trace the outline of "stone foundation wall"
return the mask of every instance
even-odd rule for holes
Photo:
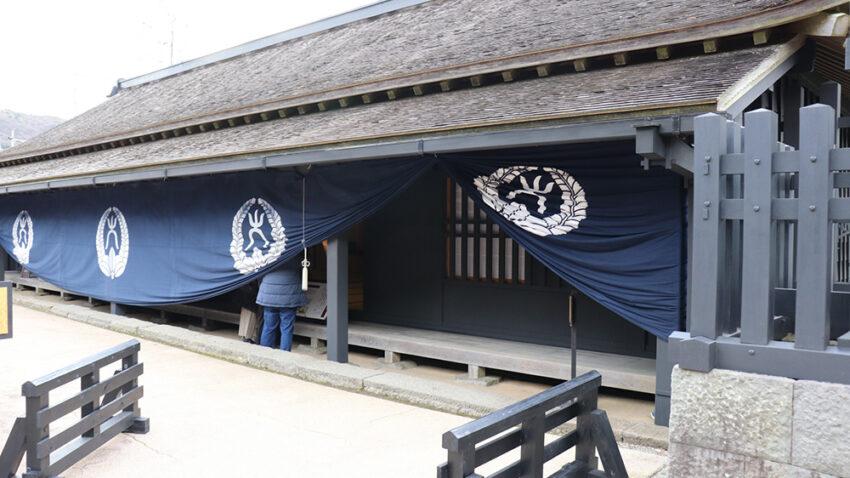
[[[675,367],[672,377],[672,394],[670,424],[669,478],[694,477],[820,478],[837,477],[850,478],[850,386],[837,384],[798,380],[716,369],[708,373],[683,370]]]

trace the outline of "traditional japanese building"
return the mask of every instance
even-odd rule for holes
[[[485,368],[569,379],[570,302],[578,337],[578,367],[600,369],[605,386],[656,394],[662,423],[670,392],[664,340],[674,330],[687,330],[688,226],[706,213],[692,199],[693,159],[693,119],[715,111],[738,123],[747,109],[768,108],[778,112],[788,131],[797,131],[798,108],[818,100],[841,109],[848,80],[843,42],[848,32],[847,2],[836,0],[669,1],[529,0],[389,0],[119,83],[106,102],[0,155],[0,240],[12,259],[60,289],[125,306],[151,306],[225,320],[238,304],[235,292],[278,264],[309,251],[311,280],[327,284],[327,320],[305,320],[296,333],[328,342],[328,359],[346,362],[348,343],[387,351],[388,360],[403,354],[468,364],[476,377]],[[779,267],[777,311],[793,310],[793,256]],[[729,264],[724,299],[735,304],[740,264]],[[778,134],[789,148],[799,143],[783,126]],[[725,195],[740,194],[741,183],[729,183]],[[776,187],[780,196],[793,189],[791,180]],[[741,138],[728,138],[730,152]],[[733,316],[725,331],[738,329]]]

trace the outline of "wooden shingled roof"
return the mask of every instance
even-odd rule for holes
[[[502,122],[537,121],[548,118],[634,111],[664,107],[716,104],[718,97],[762,57],[771,55],[768,47],[730,53],[722,56],[673,60],[655,66],[629,65],[628,72],[605,68],[573,77],[548,77],[550,68],[569,63],[575,71],[583,71],[586,59],[614,54],[616,64],[625,64],[628,52],[736,35],[791,22],[846,2],[842,0],[645,0],[633,2],[618,0],[433,0],[283,42],[166,77],[124,88],[100,105],[15,148],[0,153],[0,173],[7,184],[14,170],[24,173],[18,163],[48,160],[49,165],[33,166],[21,178],[32,178],[40,167],[64,174],[75,174],[99,164],[117,169],[154,163],[348,141],[381,136],[477,127]],[[501,83],[478,89],[454,91],[458,81],[485,85],[493,74]],[[530,68],[542,78],[528,82],[512,82],[514,73]],[[371,104],[376,95],[385,100],[413,96],[395,104]],[[426,93],[447,90],[443,97]],[[265,139],[263,132],[279,136]]]
[[[788,55],[784,44],[630,66],[587,71],[583,74],[561,75],[514,83],[503,83],[481,88],[472,88],[394,101],[386,101],[362,107],[342,109],[190,135],[43,161],[26,163],[0,168],[0,185],[98,174],[210,159],[376,139],[431,135],[472,128],[492,127],[512,123],[516,120],[553,121],[595,115],[629,114],[643,117],[657,113],[661,114],[715,111],[721,97],[742,82],[752,81],[749,76],[761,64],[777,62],[777,55]]]

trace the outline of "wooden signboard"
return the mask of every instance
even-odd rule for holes
[[[0,339],[11,338],[13,330],[12,327],[12,290],[13,286],[11,282],[4,282],[0,282]]]
[[[322,282],[308,282],[308,292],[306,290],[307,304],[299,309],[297,315],[302,317],[321,320],[327,320],[327,301],[326,284]]]

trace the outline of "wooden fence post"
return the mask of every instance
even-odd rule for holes
[[[523,443],[521,446],[521,460],[524,464],[523,471],[519,478],[543,478],[545,435],[545,415],[540,414],[530,418],[522,423],[521,427],[523,435]]]
[[[448,451],[448,462],[453,466],[449,471],[449,478],[464,478],[474,473],[475,465],[475,449],[474,444],[472,446],[468,446],[456,451]]]
[[[833,186],[828,157],[835,141],[835,114],[833,108],[822,104],[806,106],[800,110],[801,123],[799,161],[797,267],[797,282],[795,324],[796,348],[814,350],[824,350],[829,341],[831,285],[832,229],[829,218],[829,200],[832,195]]]
[[[80,386],[81,392],[83,392],[90,387],[100,382],[100,370],[98,369],[86,374],[81,377]],[[95,401],[87,403],[81,407],[81,418],[84,418],[94,412],[100,405],[100,398],[98,397]],[[85,431],[82,436],[85,437],[91,438],[99,434],[100,428],[98,424],[95,428]]]
[[[721,229],[724,235],[721,251],[725,251],[721,258],[724,262],[721,271],[723,280],[720,280],[722,295],[720,314],[718,320],[721,333],[733,332],[740,327],[741,279],[740,273],[742,261],[741,246],[741,238],[742,225],[740,220],[726,220],[721,222]],[[743,197],[743,182],[740,174],[730,174],[721,177],[721,182],[724,187],[722,194],[722,199],[739,199]],[[739,124],[727,119],[727,153],[743,153],[743,134],[744,128]]]
[[[598,395],[594,389],[593,393],[586,394],[579,398],[580,410],[576,420],[576,429],[579,435],[579,440],[575,448],[575,460],[585,465],[587,470],[593,470],[597,469],[596,446],[593,437],[592,417],[591,412],[597,408],[598,400]]]
[[[25,401],[26,414],[25,418],[26,426],[26,436],[31,438],[26,441],[26,463],[27,471],[23,474],[22,478],[33,478],[40,477],[47,469],[49,465],[49,456],[39,458],[37,450],[38,443],[49,436],[49,424],[43,427],[39,427],[37,423],[37,415],[39,411],[49,407],[48,392],[32,396],[26,396]]]
[[[722,155],[726,153],[727,144],[726,119],[712,112],[695,118],[694,173],[694,212],[692,220],[693,254],[689,277],[693,285],[692,289],[690,331],[692,336],[700,336],[713,339],[719,335],[718,306],[719,293],[718,282],[721,271],[721,258],[723,254],[723,237],[720,218],[721,184],[720,164]]]
[[[772,214],[773,183],[772,168],[772,154],[778,151],[778,116],[774,111],[762,109],[745,113],[745,133],[743,227],[742,301],[741,314],[741,342],[751,344],[767,344],[772,337],[773,303],[775,280],[775,263],[772,253],[775,249],[775,232]]]

